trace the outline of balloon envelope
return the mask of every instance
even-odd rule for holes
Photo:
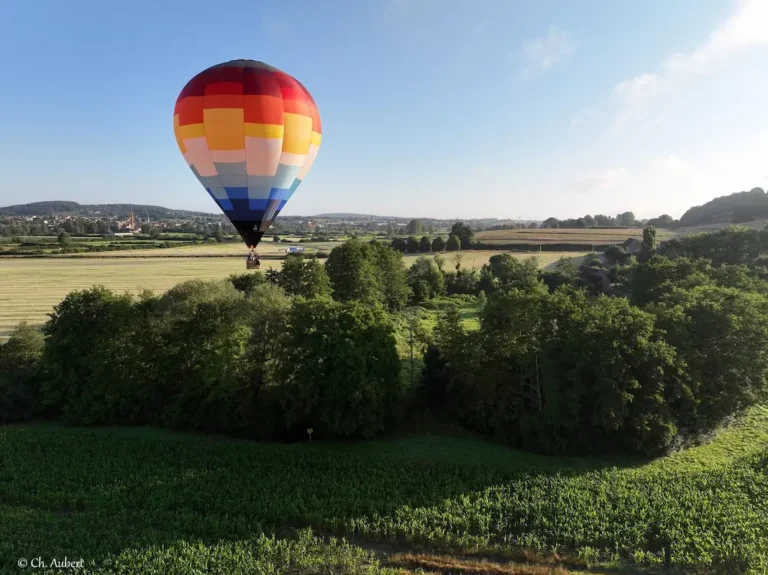
[[[174,111],[174,130],[178,146],[195,175],[232,223],[248,246],[255,246],[307,174],[318,152],[321,140],[321,122],[315,102],[304,86],[291,76],[264,63],[251,60],[234,60],[208,68],[191,79],[179,94]]]

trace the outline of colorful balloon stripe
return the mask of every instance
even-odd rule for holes
[[[180,93],[174,109],[174,131],[178,146],[196,177],[229,218],[248,245],[256,245],[309,171],[317,155],[322,139],[321,121],[315,102],[304,86],[288,74],[263,63],[250,60],[235,60],[208,68],[190,80]]]

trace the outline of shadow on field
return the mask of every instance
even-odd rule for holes
[[[43,425],[0,427],[0,565],[15,564],[16,559],[41,555],[77,557],[98,561],[123,550],[198,541],[209,543],[243,540],[262,532],[290,536],[296,528],[310,526],[318,532],[355,535],[369,540],[382,519],[398,512],[407,518],[413,509],[443,505],[448,499],[472,497],[494,486],[561,473],[570,476],[620,464],[615,460],[605,461],[553,458],[531,455],[472,439],[426,436],[355,443],[325,443],[278,445],[145,429],[89,429]],[[479,533],[477,525],[456,526],[470,534]]]

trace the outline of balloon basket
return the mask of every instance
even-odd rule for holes
[[[246,264],[246,269],[249,270],[256,270],[260,269],[260,262],[254,261],[247,261]]]

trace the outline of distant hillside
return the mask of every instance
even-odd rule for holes
[[[98,215],[106,217],[127,218],[132,208],[136,218],[141,219],[148,217],[153,220],[162,219],[180,219],[194,217],[211,217],[217,214],[172,209],[159,206],[132,204],[104,204],[82,205],[75,202],[65,201],[45,201],[4,207],[0,207],[0,216],[34,216],[67,215],[90,216]]]
[[[717,231],[732,224],[729,222],[723,222],[719,223],[703,224],[695,226],[689,227],[675,228],[675,232],[679,235],[683,235],[694,234]],[[768,223],[768,220],[764,219],[757,220],[746,222],[741,222],[737,225],[750,228],[759,231],[764,229]]]
[[[761,188],[755,188],[748,192],[742,192],[717,198],[703,205],[691,208],[680,218],[679,227],[688,227],[721,223],[745,223],[768,217],[768,194]]]
[[[365,214],[347,213],[325,213],[309,216],[310,219],[336,219],[359,220],[382,220],[386,219],[397,220],[402,220],[408,218],[393,216],[382,216]]]

